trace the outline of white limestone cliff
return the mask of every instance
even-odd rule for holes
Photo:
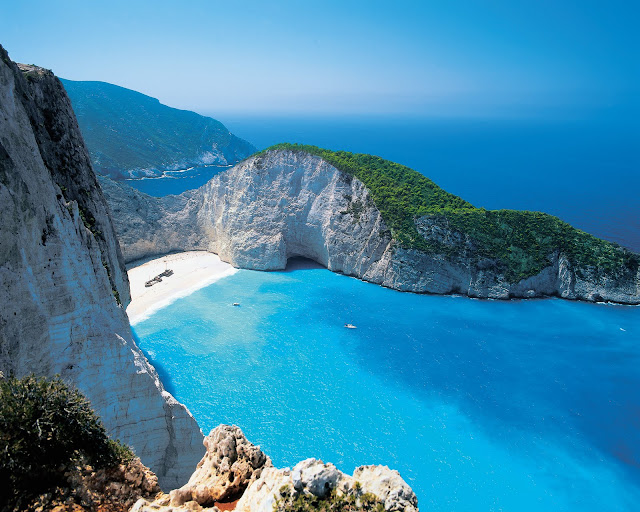
[[[131,445],[142,461],[156,473],[162,486],[170,488],[185,482],[193,467],[202,455],[202,434],[189,411],[165,391],[156,372],[135,343],[124,308],[129,302],[129,287],[124,263],[105,201],[97,181],[68,99],[61,85],[51,72],[31,66],[17,67],[0,46],[0,301],[0,370],[6,374],[60,375],[83,392],[104,422],[109,434]]]
[[[383,466],[362,466],[356,469],[353,476],[346,475],[334,466],[312,458],[300,462],[293,468],[278,469],[273,466],[270,459],[259,448],[248,441],[240,429],[236,426],[220,425],[205,438],[206,453],[186,485],[167,494],[160,494],[153,500],[139,499],[130,512],[160,512],[219,511],[218,505],[237,501],[234,508],[235,512],[274,512],[274,506],[286,499],[300,495],[327,498],[332,491],[341,496],[350,495],[357,499],[367,493],[374,495],[387,512],[418,512],[417,497],[398,472]]]
[[[444,218],[427,216],[416,219],[417,230],[426,240],[457,247],[454,256],[403,248],[392,239],[391,233],[363,183],[346,173],[341,172],[321,158],[302,152],[276,150],[252,157],[215,177],[201,188],[178,196],[153,198],[124,185],[105,179],[100,181],[113,213],[117,233],[127,261],[167,252],[199,249],[217,253],[222,260],[241,268],[264,270],[284,269],[289,257],[300,256],[312,259],[329,269],[402,291],[442,294],[455,293],[484,298],[559,296],[564,298],[640,304],[640,270],[626,270],[617,275],[594,268],[578,273],[561,252],[549,255],[551,264],[536,275],[515,283],[506,280],[498,261],[479,256],[472,239],[452,229]]]

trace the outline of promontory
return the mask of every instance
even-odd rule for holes
[[[297,256],[310,258],[329,269],[398,290],[433,294],[460,294],[472,297],[501,299],[555,296],[563,298],[631,304],[640,304],[640,255],[577,229],[553,216],[539,212],[481,209],[445,191],[419,172],[375,156],[331,151],[312,146],[292,144],[280,144],[258,153],[220,174],[199,189],[157,199],[110,180],[100,180],[114,218],[116,230],[126,261],[183,250],[209,250],[236,267],[260,270],[284,269],[289,258]]]

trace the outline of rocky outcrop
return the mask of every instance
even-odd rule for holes
[[[153,499],[161,490],[158,484],[157,476],[141,463],[138,457],[129,462],[107,469],[96,469],[88,465],[77,465],[65,473],[64,478],[54,489],[33,499],[31,503],[22,509],[31,510],[62,512],[93,511],[126,512],[141,498]]]
[[[68,99],[58,79],[50,72],[31,66],[23,66],[21,71],[0,47],[0,301],[0,371],[18,376],[31,373],[48,376],[59,374],[85,394],[111,434],[132,446],[145,464],[154,469],[164,487],[174,487],[186,481],[194,464],[200,459],[202,434],[191,414],[164,389],[156,372],[136,345],[124,310],[130,299],[126,272],[107,206],[95,176]]]
[[[418,512],[417,497],[399,474],[385,466],[362,466],[356,469],[353,476],[345,475],[333,465],[314,459],[306,459],[292,468],[277,469],[260,449],[249,442],[238,427],[222,425],[211,431],[205,442],[207,452],[186,486],[167,494],[158,495],[155,500],[140,499],[130,512],[163,512],[218,511],[237,499],[234,507],[237,512],[274,512],[274,505],[285,504],[287,499],[306,496],[327,499],[333,491],[338,496],[352,496],[354,505],[350,510],[358,510],[358,499],[365,497],[373,498],[382,504],[387,512]]]
[[[271,461],[260,449],[249,442],[239,428],[235,426],[221,425],[212,431],[204,440],[206,452],[186,485],[170,493],[171,504],[178,505],[193,501],[204,506],[208,505],[212,506],[217,502],[230,502],[238,499],[253,480],[259,477],[263,468],[271,466]]]
[[[640,269],[623,269],[619,272],[607,272],[597,268],[577,271],[560,251],[549,255],[550,264],[537,275],[514,283],[507,280],[499,261],[482,256],[469,236],[451,229],[444,217],[426,216],[415,219],[417,231],[427,241],[438,247],[455,247],[456,251],[430,252],[403,248],[393,238],[368,190],[358,179],[338,170],[320,157],[297,151],[277,150],[252,157],[215,177],[200,189],[175,196],[152,198],[123,185],[104,180],[102,186],[113,213],[116,229],[126,260],[174,251],[202,249],[217,253],[221,259],[241,268],[264,270],[284,269],[289,257],[300,256],[312,259],[329,269],[402,291],[441,294],[455,293],[484,298],[498,298],[556,296],[565,298],[640,304]]]
[[[401,477],[399,473],[384,466],[362,466],[355,469],[353,476],[345,475],[332,464],[326,464],[319,460],[311,458],[298,463],[293,469],[265,468],[258,479],[249,487],[234,509],[238,512],[272,512],[275,504],[276,509],[287,508],[287,504],[299,496],[312,496],[328,500],[332,491],[336,492],[338,496],[352,496],[356,500],[364,495],[369,495],[381,503],[387,512],[418,512],[417,496]]]

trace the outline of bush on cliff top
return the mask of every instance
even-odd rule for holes
[[[298,492],[288,485],[282,486],[279,491],[281,497],[276,500],[273,506],[273,512],[385,512],[384,504],[378,497],[371,493],[363,493],[360,484],[356,481],[356,486],[347,490],[344,494],[338,494],[335,489],[330,490],[327,496],[321,498],[312,494]]]
[[[466,235],[474,243],[476,257],[497,260],[508,280],[514,282],[537,274],[551,263],[550,256],[556,252],[564,253],[579,273],[592,266],[611,275],[617,276],[629,270],[636,272],[640,263],[640,257],[621,247],[574,228],[556,217],[538,212],[507,210],[487,210],[475,207],[466,201],[443,190],[422,174],[405,166],[367,154],[355,154],[343,151],[336,152],[309,145],[282,143],[268,148],[259,154],[275,150],[286,150],[319,156],[338,169],[357,178],[367,187],[375,204],[392,233],[393,238],[404,248],[454,256],[463,250],[463,246],[445,245],[434,240],[427,240],[417,231],[416,218],[428,216],[445,223],[452,229]]]
[[[86,399],[80,392],[67,386],[59,377],[49,379],[30,376],[21,379],[11,378],[0,380],[0,481],[2,485],[0,492],[0,509],[21,509],[21,503],[26,503],[30,497],[63,482],[65,470],[80,462],[90,464],[96,468],[107,468],[132,459],[134,455],[129,448],[119,442],[109,439],[104,427]]]

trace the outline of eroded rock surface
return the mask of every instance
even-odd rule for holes
[[[130,512],[162,512],[219,511],[217,505],[239,499],[235,505],[236,512],[273,512],[275,506],[287,496],[307,495],[327,499],[333,490],[339,495],[352,495],[357,497],[369,492],[384,504],[385,510],[391,512],[418,512],[417,497],[399,474],[385,466],[363,466],[356,469],[353,476],[345,475],[333,465],[312,458],[300,462],[294,468],[277,469],[260,449],[249,442],[238,427],[222,425],[214,429],[205,439],[206,453],[188,483],[180,489],[157,496],[155,500],[140,499]]]
[[[251,481],[259,476],[263,467],[271,465],[271,461],[259,448],[248,441],[240,429],[235,426],[221,425],[212,431],[204,440],[206,451],[204,458],[199,462],[197,468],[185,486],[170,493],[170,500],[172,505],[181,505],[190,501],[194,501],[203,506],[212,505],[217,502],[230,502],[239,498],[248,486]]]
[[[266,468],[258,479],[249,487],[236,506],[237,512],[272,512],[281,501],[300,495],[312,495],[326,500],[334,489],[338,496],[353,496],[357,498],[365,494],[372,494],[383,504],[386,511],[393,512],[416,512],[418,508],[417,496],[397,472],[385,466],[363,466],[356,469],[353,476],[345,475],[333,465],[311,458],[298,463],[292,470],[284,469]]]
[[[190,413],[164,390],[156,372],[136,345],[124,310],[130,299],[126,271],[107,206],[93,170],[68,99],[59,81],[51,72],[32,66],[18,67],[0,47],[0,301],[0,371],[18,376],[32,373],[47,376],[58,374],[83,392],[103,421],[109,433],[133,447],[137,455],[158,475],[161,485],[171,488],[184,483],[202,454],[202,434]]]
[[[186,485],[167,494],[159,495],[154,501],[140,500],[131,511],[146,512],[153,510],[205,510],[214,509],[216,503],[228,503],[238,499],[252,482],[260,476],[263,470],[272,466],[270,459],[256,446],[249,442],[237,426],[220,425],[207,436],[203,443],[207,451]]]

